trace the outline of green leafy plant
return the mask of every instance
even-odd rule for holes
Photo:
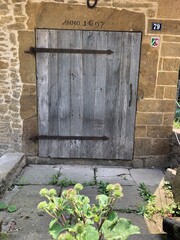
[[[73,188],[66,190],[62,191],[61,197],[57,197],[56,189],[51,189],[49,190],[45,188],[40,190],[40,195],[47,198],[48,201],[39,202],[38,209],[42,210],[49,214],[52,218],[49,227],[49,232],[53,239],[64,240],[98,240],[102,239],[113,240],[118,239],[125,240],[131,235],[140,233],[138,226],[133,226],[129,220],[123,218],[119,218],[117,214],[113,209],[114,202],[123,196],[122,189],[119,184],[110,184],[105,188],[109,192],[109,196],[105,195],[106,194],[97,195],[96,199],[97,203],[90,206],[90,201],[88,197],[79,193],[83,188],[83,184],[77,183]]]
[[[156,196],[152,195],[153,194],[149,191],[144,183],[140,183],[138,190],[140,191],[140,195],[145,201],[149,201],[151,199],[155,197]]]
[[[3,240],[8,240],[9,239],[9,235],[5,233],[1,233],[0,231],[0,239]]]
[[[95,186],[96,185],[95,181],[90,181],[86,182],[86,181],[81,184],[84,186]]]
[[[8,207],[8,205],[6,203],[2,202],[0,202],[0,211],[6,210]]]
[[[16,205],[9,205],[7,209],[7,211],[11,213],[17,211],[17,209]]]
[[[107,186],[110,184],[107,182],[99,181],[98,183],[97,181],[98,191],[98,192],[104,194],[108,196],[109,195],[109,191],[107,190]]]
[[[17,211],[17,209],[16,205],[9,205],[3,202],[0,202],[0,211],[2,211],[6,210],[11,213]]]
[[[58,182],[59,176],[58,172],[57,174],[53,174],[49,183],[49,184],[54,185],[56,185]]]
[[[140,183],[138,190],[140,191],[140,195],[144,200],[146,203],[145,205],[139,206],[137,210],[137,214],[142,215],[148,218],[148,219],[152,219],[153,215],[159,212],[159,210],[156,206],[156,200],[155,202],[156,196],[154,195],[149,191],[144,183]]]
[[[180,216],[180,204],[175,202],[174,203],[172,191],[172,186],[169,181],[165,181],[164,184],[163,188],[164,188],[166,196],[171,199],[172,199],[172,202],[169,204],[164,204],[161,208],[157,208],[156,200],[156,196],[152,194],[151,193],[147,188],[144,183],[141,183],[139,188],[140,194],[145,201],[146,201],[146,205],[139,206],[137,210],[137,214],[142,215],[148,218],[148,219],[152,219],[153,217],[153,215],[158,214],[158,213],[164,216]]]
[[[59,180],[58,179],[57,185],[63,187],[74,186],[77,182],[73,180],[70,180],[66,178],[63,179]]]

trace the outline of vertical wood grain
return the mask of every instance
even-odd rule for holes
[[[70,92],[71,98],[71,121],[70,132],[71,136],[82,136],[83,134],[82,124],[83,122],[83,86],[82,65],[82,54],[71,54],[71,81],[71,94]],[[71,30],[70,34],[71,42],[71,48],[74,49],[82,49],[82,31]],[[81,141],[77,140],[72,140],[71,142],[70,155],[72,157],[78,158],[80,157],[81,147]]]
[[[49,124],[49,92],[48,88],[49,82],[48,74],[49,74],[48,70],[49,60],[49,54],[47,53],[38,53],[36,54],[37,74],[37,82],[38,102],[38,125],[39,135],[48,135],[49,127],[48,122]],[[46,30],[37,30],[36,33],[36,46],[39,47],[44,47],[44,48],[48,47],[48,31]],[[49,151],[49,147],[48,140],[39,140],[39,155],[43,157],[48,157]]]

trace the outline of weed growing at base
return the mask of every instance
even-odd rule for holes
[[[137,210],[137,214],[142,215],[152,220],[152,219],[154,215],[159,213],[160,214],[163,216],[180,216],[180,204],[174,202],[172,192],[172,187],[170,183],[168,182],[164,182],[164,186],[163,187],[167,196],[167,197],[172,199],[172,202],[169,204],[165,204],[163,207],[159,208],[157,206],[156,200],[156,196],[154,195],[149,191],[144,183],[141,183],[139,187],[140,195],[144,200],[146,203],[145,205],[141,205]]]

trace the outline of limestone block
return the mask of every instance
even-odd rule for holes
[[[144,161],[144,167],[149,168],[158,168],[163,169],[167,168],[169,160],[167,156],[149,156],[151,157],[146,157]]]
[[[180,19],[179,18],[180,7],[179,0],[170,0],[172,1],[166,0],[159,0],[158,14],[156,15],[161,18]]]
[[[0,107],[0,114],[4,114],[7,113],[8,109],[8,105],[6,104],[1,104]]]
[[[14,5],[14,15],[17,16],[22,16],[23,14],[23,5],[22,5],[18,3]]]
[[[8,5],[5,3],[0,3],[0,9],[3,10],[8,10]]]
[[[136,159],[133,159],[132,163],[133,161],[133,167],[136,168],[143,168],[144,167],[144,163],[143,159],[138,158],[134,158]]]
[[[156,89],[156,99],[163,99],[164,93],[164,86],[157,86]]]
[[[179,43],[180,41],[180,37],[178,36],[163,36],[163,41],[166,42],[175,42]]]
[[[27,22],[29,29],[40,28],[51,28],[72,29],[72,25],[65,25],[63,24],[65,20],[72,20],[80,22],[80,26],[73,25],[73,29],[81,29],[98,30],[94,25],[94,27],[90,26],[83,26],[84,21],[86,20],[88,21],[92,19],[96,19],[96,21],[105,22],[101,30],[105,30],[138,31],[144,31],[145,27],[145,17],[144,13],[140,13],[136,12],[128,11],[124,9],[122,10],[117,10],[112,8],[110,9],[101,7],[101,8],[96,7],[93,11],[89,11],[88,7],[86,6],[66,5],[54,3],[41,2],[43,3],[28,3],[26,6],[26,11],[29,18],[28,22]],[[111,19],[111,21],[108,20]]]
[[[154,48],[151,47],[150,44],[144,44],[142,45],[141,60],[140,70],[139,85],[139,89],[140,89],[144,92],[143,96],[146,97],[154,97],[155,92],[156,78],[157,73],[158,55],[158,49]]]
[[[26,119],[23,122],[23,151],[26,152],[27,155],[37,155],[38,150],[38,146],[37,141],[33,141],[32,139],[36,137],[38,133],[37,124],[37,117],[32,117],[34,118]]]
[[[23,95],[35,95],[36,93],[36,85],[27,84],[23,84]]]
[[[159,72],[158,75],[157,84],[160,85],[172,85],[176,86],[177,85],[178,77],[178,73],[174,72]]]
[[[9,63],[4,61],[0,61],[0,69],[7,69],[9,67]]]
[[[25,24],[23,23],[16,23],[8,25],[7,29],[8,28],[10,30],[19,30],[17,31],[22,30],[26,29]]]
[[[167,125],[172,126],[173,124],[174,117],[174,113],[164,113],[163,121],[163,125]]]
[[[147,16],[150,18],[154,18],[156,15],[156,10],[152,8],[153,9],[148,9],[147,12]]]
[[[36,115],[36,96],[34,95],[23,95],[21,98],[20,102],[21,108],[21,117],[24,119],[31,117]]]
[[[137,106],[138,111],[143,112],[174,112],[175,108],[175,101],[173,100],[154,100],[144,99],[138,102],[138,106]]]
[[[172,131],[172,127],[170,126],[147,126],[147,137],[154,138],[167,138],[171,136],[173,132]]]
[[[0,16],[5,16],[9,14],[9,10],[8,10],[4,9],[6,10],[2,9],[2,11],[0,8]]]
[[[146,126],[136,126],[135,129],[135,137],[146,137],[147,133]]]
[[[12,0],[13,3],[17,3],[26,2],[26,0]]]
[[[180,60],[180,59],[176,58],[164,58],[163,63],[163,70],[168,71],[177,71],[179,70]]]
[[[7,103],[7,104],[11,103],[11,94],[6,94],[5,93],[4,98],[5,103]]]
[[[10,33],[9,37],[11,44],[16,45],[16,34],[14,33]]]
[[[18,99],[19,99],[19,98],[21,94],[21,92],[17,90],[13,90],[13,95],[12,93],[13,98]]]
[[[26,21],[26,17],[22,16],[23,17],[19,16],[21,17],[15,17],[15,21],[18,23],[24,23]]]
[[[178,167],[176,175],[173,182],[172,189],[175,201],[180,203],[180,167]]]
[[[163,56],[167,57],[165,56],[174,57],[179,57],[180,55],[180,50],[179,43],[172,43],[174,44],[170,43],[163,43],[162,46],[162,53],[161,51],[162,56]]]
[[[136,157],[139,156],[149,156],[151,152],[151,139],[147,138],[135,138],[134,156]]]
[[[164,97],[164,99],[172,99],[176,100],[177,92],[177,87],[171,87],[167,86],[169,87],[165,86]]]
[[[5,81],[8,77],[7,73],[0,73],[0,82],[1,82],[5,83],[4,79]],[[3,81],[2,82],[2,80],[3,80]]]
[[[136,119],[136,124],[145,125],[161,125],[162,123],[162,121],[163,115],[158,113],[143,113],[137,112]]]
[[[159,63],[158,71],[159,69],[161,72],[162,68],[163,58],[160,58]]]
[[[19,102],[18,102],[15,101],[11,102],[9,106],[9,110],[10,110],[14,112],[19,112],[20,106],[19,107]]]
[[[151,3],[135,2],[130,1],[128,2],[129,1],[123,2],[118,0],[114,0],[113,2],[113,6],[115,7],[126,8],[149,8],[153,7],[153,4]]]
[[[35,63],[35,57],[30,54],[25,53],[25,51],[28,51],[31,46],[35,46],[35,39],[34,32],[24,31],[20,31],[18,37],[18,38],[20,45],[19,51],[20,59],[20,72],[21,78],[23,83],[31,83],[35,84],[36,82]]]
[[[166,155],[170,153],[170,139],[152,139],[152,143],[151,148],[150,155]]]

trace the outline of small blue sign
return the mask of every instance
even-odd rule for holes
[[[150,30],[155,31],[161,31],[162,25],[161,23],[154,23],[153,21],[152,25],[152,29]]]

